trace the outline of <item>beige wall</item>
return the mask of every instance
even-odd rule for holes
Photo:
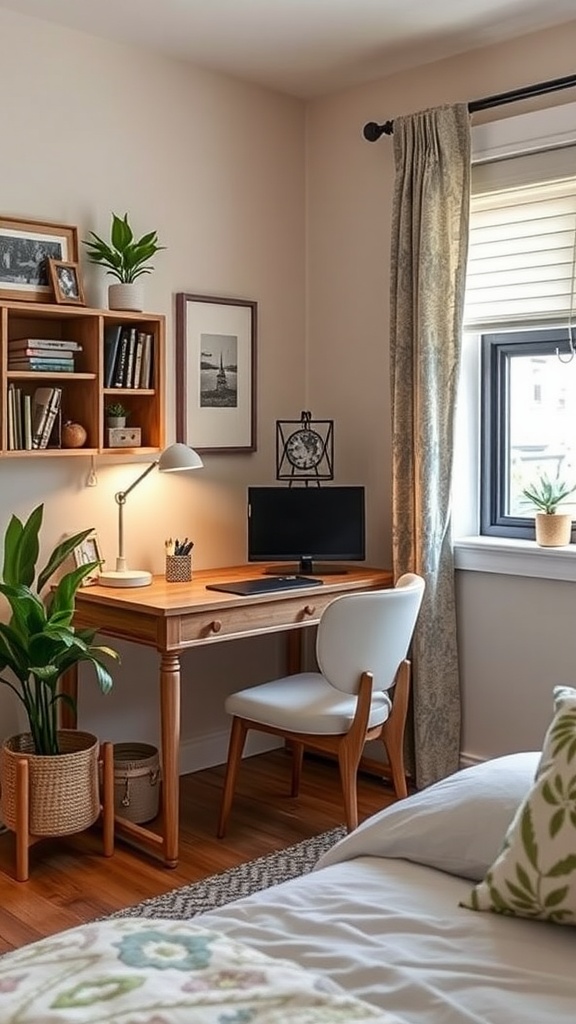
[[[338,483],[364,482],[368,489],[369,561],[389,564],[388,243],[392,174],[392,141],[364,142],[362,124],[442,103],[469,99],[573,72],[576,24],[397,76],[308,105],[140,51],[0,11],[0,79],[6,100],[2,128],[1,213],[51,219],[106,233],[111,210],[129,212],[137,230],[156,228],[166,248],[148,282],[148,307],[168,315],[168,436],[173,440],[173,295],[181,291],[245,297],[259,301],[258,452],[251,456],[207,457],[205,470],[178,480],[151,475],[127,505],[128,556],[132,565],[161,572],[165,533],[193,533],[197,567],[245,561],[244,500],[246,484],[274,481],[274,423],[310,407],[316,417],[335,419],[335,464]],[[539,744],[549,709],[551,684],[566,679],[574,660],[564,644],[573,629],[573,587],[467,573],[458,590],[464,696],[464,751],[478,757]],[[12,511],[23,516],[41,500],[46,506],[45,544],[52,546],[63,534],[93,524],[109,560],[115,554],[115,492],[140,472],[136,465],[98,466],[98,487],[86,488],[88,460],[3,461],[0,494],[0,530]],[[221,707],[225,692],[279,670],[281,649],[275,637],[191,653],[184,659],[183,762],[189,768],[221,760],[227,723]],[[155,690],[157,658],[144,650],[122,644],[123,661],[113,694],[102,699],[88,679],[82,698],[82,724],[111,740],[157,740]],[[538,658],[540,594],[558,617]],[[105,305],[105,280],[95,268],[85,267],[89,301]],[[18,719],[12,700],[0,692],[0,736],[12,732]],[[507,617],[478,613],[501,602],[514,611]]]
[[[348,477],[366,482],[368,489],[369,559],[389,565],[390,539],[390,456],[388,352],[389,281],[389,232],[393,179],[393,140],[386,136],[374,145],[363,140],[362,125],[445,103],[462,102],[573,73],[576,48],[576,20],[568,26],[434,64],[312,103],[307,112],[308,166],[308,331],[310,407],[318,414],[334,417],[337,425],[336,466]],[[467,756],[482,758],[512,750],[539,747],[551,710],[552,684],[576,679],[576,662],[573,640],[576,591],[573,585],[479,573],[459,573],[458,609],[464,716],[462,749]],[[482,120],[511,116],[530,108],[525,102],[481,114]],[[541,105],[574,101],[574,89],[548,97]],[[552,620],[542,629],[541,614]]]
[[[206,456],[203,472],[172,476],[151,475],[128,500],[125,516],[129,565],[162,572],[165,536],[193,535],[196,567],[245,562],[245,484],[274,480],[275,418],[290,418],[301,409],[304,368],[304,108],[301,102],[159,57],[0,10],[0,87],[5,99],[1,138],[0,213],[77,224],[83,238],[90,228],[107,235],[111,212],[129,211],[136,231],[156,229],[167,250],[157,256],[155,273],[147,278],[147,307],[167,315],[168,440],[174,440],[174,294],[180,291],[255,299],[259,305],[258,383],[258,452],[247,456]],[[12,511],[23,517],[39,502],[45,502],[45,544],[51,546],[64,534],[93,525],[98,532],[105,557],[113,561],[116,545],[114,493],[135,479],[142,467],[122,461],[115,467],[97,465],[98,487],[87,489],[88,459],[19,460],[1,462],[0,529],[2,533]],[[111,739],[154,738],[156,725],[155,656],[125,647],[114,693],[104,699],[88,679],[82,700],[83,723]],[[184,735],[194,747],[196,737],[222,733],[227,726],[221,703],[227,689],[278,669],[277,645],[263,640],[230,656],[233,648],[221,644],[217,657],[189,656],[185,670],[202,692],[198,705],[185,696]],[[89,302],[106,306],[106,277],[83,261]],[[7,691],[0,686],[0,736],[13,732],[17,713]]]

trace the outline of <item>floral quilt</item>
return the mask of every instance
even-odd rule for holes
[[[129,918],[97,922],[73,929],[24,947],[0,958],[0,1021],[4,1024],[287,1024],[402,1024],[398,1019],[345,993],[330,981],[285,960],[276,960],[222,934],[186,922]]]

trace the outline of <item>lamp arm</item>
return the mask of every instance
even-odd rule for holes
[[[147,467],[125,491],[116,492],[115,499],[118,506],[118,553],[116,563],[116,570],[121,573],[127,569],[124,553],[124,523],[123,516],[124,506],[128,495],[158,464],[158,459]]]

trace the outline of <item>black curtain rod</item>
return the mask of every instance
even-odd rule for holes
[[[470,113],[492,108],[521,100],[539,96],[569,88],[576,87],[576,75],[570,75],[565,77],[533,85],[473,101],[468,103],[468,109]],[[364,138],[368,141],[373,142],[378,141],[382,135],[393,135],[394,120],[389,120],[380,125],[375,122],[370,122],[365,125],[363,131]]]

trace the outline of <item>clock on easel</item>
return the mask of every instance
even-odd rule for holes
[[[301,481],[313,481],[319,483],[324,480],[332,480],[334,476],[333,467],[333,420],[313,420],[311,412],[303,411],[300,420],[276,421],[276,476],[278,480]]]

